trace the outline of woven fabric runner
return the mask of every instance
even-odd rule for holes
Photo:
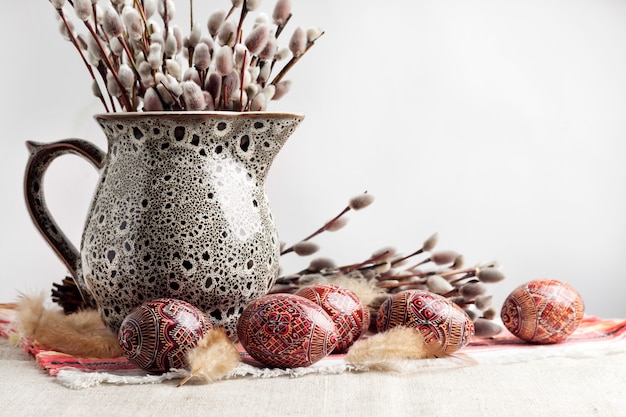
[[[559,356],[564,357],[590,357],[598,355],[626,352],[626,319],[616,320],[605,320],[595,317],[585,317],[576,331],[565,341],[552,345],[536,345],[527,343],[517,338],[505,330],[498,336],[484,339],[476,338],[459,353],[447,358],[401,361],[387,368],[400,372],[413,372],[426,367],[436,367],[440,368],[466,366],[477,363],[507,363]],[[8,339],[15,344],[21,346],[49,375],[57,377],[58,381],[71,389],[84,388],[104,383],[121,384],[135,384],[156,383],[185,376],[187,371],[181,370],[159,375],[150,375],[139,369],[122,357],[104,359],[82,358],[47,349],[19,336],[15,319],[15,312],[10,308],[0,307],[0,336]],[[225,378],[248,377],[264,377],[289,376],[294,377],[314,373],[338,373],[358,370],[346,363],[342,354],[334,354],[307,368],[281,369],[266,368],[251,357],[238,345],[242,358],[242,363]]]

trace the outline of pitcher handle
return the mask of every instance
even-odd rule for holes
[[[30,154],[25,173],[24,188],[26,205],[33,221],[39,231],[57,255],[66,266],[73,277],[84,301],[89,305],[94,306],[93,300],[90,294],[84,294],[85,283],[81,272],[80,253],[58,226],[47,206],[43,188],[43,181],[45,173],[53,160],[60,156],[67,154],[77,155],[90,162],[99,172],[102,168],[106,153],[92,143],[79,139],[68,139],[46,144],[30,141],[25,142]]]

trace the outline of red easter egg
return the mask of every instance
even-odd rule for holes
[[[542,279],[530,281],[519,286],[505,299],[501,311],[501,318],[506,328],[517,337],[528,342],[543,344],[556,343],[565,339],[574,332],[582,320],[584,313],[584,303],[578,292],[568,284],[553,279]]]
[[[212,327],[208,318],[201,310],[184,301],[171,298],[160,298],[143,304],[131,311],[121,324],[118,334],[118,340],[124,354],[131,363],[149,372],[156,373],[166,372],[172,369],[181,369],[189,367],[186,357],[187,352],[196,346],[198,342]]]
[[[279,368],[289,368],[306,367],[322,359],[330,354],[336,346],[337,340],[337,332],[331,319],[328,315],[320,306],[305,298],[291,294],[269,294],[258,299],[247,306],[238,322],[237,333],[240,343],[253,358],[267,366]]]
[[[469,316],[457,305],[443,296],[423,290],[407,290],[396,293],[383,302],[378,312],[377,323],[378,332],[382,332],[396,326],[404,326],[414,328],[421,333],[427,346],[431,348],[433,354],[442,355],[454,353],[469,343],[474,334],[474,325]]]
[[[369,326],[370,322],[370,312],[366,305],[358,298],[354,292],[346,288],[331,284],[320,284],[302,288],[296,292],[296,295],[309,299],[322,307],[330,317],[335,325],[338,335],[337,347],[335,349],[336,352],[344,352],[358,339],[365,333]]]

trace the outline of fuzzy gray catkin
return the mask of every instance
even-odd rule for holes
[[[152,87],[147,89],[144,95],[144,111],[163,111],[164,109],[163,105],[156,90]]]
[[[211,62],[211,59],[209,47],[204,43],[199,43],[195,48],[193,54],[193,64],[197,70],[202,71],[206,70],[209,66]]]
[[[490,283],[495,283],[500,281],[504,279],[504,274],[500,271],[494,268],[485,268],[479,270],[476,276],[481,282]]]
[[[235,37],[236,39],[235,33],[236,29],[234,24],[229,20],[225,20],[221,25],[217,35],[217,39],[220,45],[223,46],[227,45],[229,46],[233,46],[235,42]]]
[[[266,107],[267,103],[266,97],[264,93],[261,92],[254,97],[250,105],[250,110],[253,111],[264,111]]]
[[[289,80],[284,80],[282,81],[281,81],[275,85],[276,89],[275,94],[273,99],[278,100],[288,93],[291,87],[292,82]]]
[[[433,252],[430,257],[431,261],[438,265],[442,265],[452,263],[460,255],[456,252],[447,250],[445,251],[441,251]]]
[[[204,89],[211,94],[214,99],[217,99],[220,95],[222,79],[220,75],[215,72],[211,72],[205,81],[205,85]]]
[[[133,8],[126,7],[122,13],[122,20],[126,29],[127,34],[129,38],[137,41],[142,39],[143,35],[144,27],[141,16],[137,10]]]
[[[156,13],[158,7],[157,6],[157,0],[143,0],[142,4],[144,5],[144,9],[147,20],[148,19],[153,16],[155,12]]]
[[[207,24],[207,28],[209,33],[211,37],[215,37],[219,31],[220,27],[224,21],[226,13],[222,10],[217,10],[210,15]]]
[[[135,75],[133,71],[127,63],[122,63],[118,69],[118,76],[119,80],[122,85],[127,91],[131,90],[135,82]]]
[[[215,58],[215,62],[217,71],[220,76],[225,76],[231,73],[233,69],[233,53],[231,48],[227,47],[221,47],[217,53]]]
[[[54,8],[58,10],[62,9],[65,3],[65,0],[50,0],[50,2]]]
[[[176,10],[175,7],[175,2],[172,0],[158,0],[158,11],[161,16],[164,20],[170,20],[174,19]]]
[[[108,7],[104,12],[102,27],[109,38],[116,38],[123,34],[123,26],[122,21],[118,13],[112,7]]]
[[[199,44],[202,34],[201,28],[198,24],[194,24],[191,30],[190,34],[188,38],[188,45],[193,48],[194,48]]]
[[[260,5],[261,4],[261,0],[247,0],[245,4],[247,11],[253,11],[257,9]]]
[[[364,208],[368,206],[373,202],[374,198],[371,194],[364,193],[349,199],[349,207],[353,210],[359,210]]]
[[[276,51],[277,51],[277,39],[270,35],[263,49],[260,51],[258,55],[261,60],[270,60],[274,59]]]
[[[463,285],[460,289],[460,293],[466,301],[472,301],[477,297],[486,293],[486,288],[483,284],[479,283],[468,283]]]
[[[294,57],[298,57],[304,53],[306,49],[307,39],[306,32],[301,27],[297,27],[293,33],[289,43],[289,49]]]
[[[92,5],[91,0],[74,0],[73,5],[76,15],[80,20],[85,21],[89,20],[92,15]]]
[[[318,251],[320,247],[316,244],[312,242],[306,241],[302,241],[297,243],[293,246],[293,248],[295,253],[300,256],[308,256]]]
[[[259,54],[263,49],[267,43],[270,36],[269,26],[265,25],[259,25],[249,33],[244,42],[245,45],[250,52],[255,55]]]
[[[156,70],[160,68],[163,62],[162,61],[163,57],[162,50],[162,46],[157,43],[152,43],[150,47],[147,60],[153,70]]]
[[[287,20],[291,14],[291,0],[278,0],[275,5],[272,16],[274,23],[279,26],[284,24]]]
[[[191,81],[185,81],[181,84],[182,90],[182,94],[185,105],[186,110],[194,111],[205,110],[206,104],[203,92],[200,88],[195,82]]]

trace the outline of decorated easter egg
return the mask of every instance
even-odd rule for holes
[[[338,336],[337,346],[335,351],[340,352],[344,352],[358,339],[363,335],[368,328],[370,323],[370,312],[366,305],[358,298],[354,292],[346,288],[331,284],[319,284],[302,288],[295,293],[314,302],[323,308],[330,317],[335,325]]]
[[[131,363],[149,372],[156,373],[164,372],[174,369],[181,369],[189,367],[186,357],[187,352],[195,347],[199,341],[212,327],[207,316],[200,310],[187,302],[171,298],[160,298],[143,304],[131,311],[123,321],[118,333],[118,340],[124,354]]]
[[[269,294],[258,299],[247,306],[238,322],[237,333],[240,342],[250,356],[266,366],[280,368],[289,368],[306,367],[322,359],[331,353],[337,344],[337,332],[331,318],[320,306],[305,298],[291,294]]]
[[[469,343],[474,334],[474,325],[469,316],[457,305],[443,296],[423,290],[407,290],[396,293],[383,302],[378,312],[376,325],[379,332],[383,332],[395,326],[404,326],[413,328],[420,332],[431,352],[438,356],[454,353]]]
[[[584,303],[578,292],[568,284],[552,279],[541,279],[531,281],[519,286],[505,299],[501,311],[501,316],[503,323],[508,330],[519,338],[528,342],[544,344],[556,343],[563,340],[573,333],[582,320],[584,312]]]

